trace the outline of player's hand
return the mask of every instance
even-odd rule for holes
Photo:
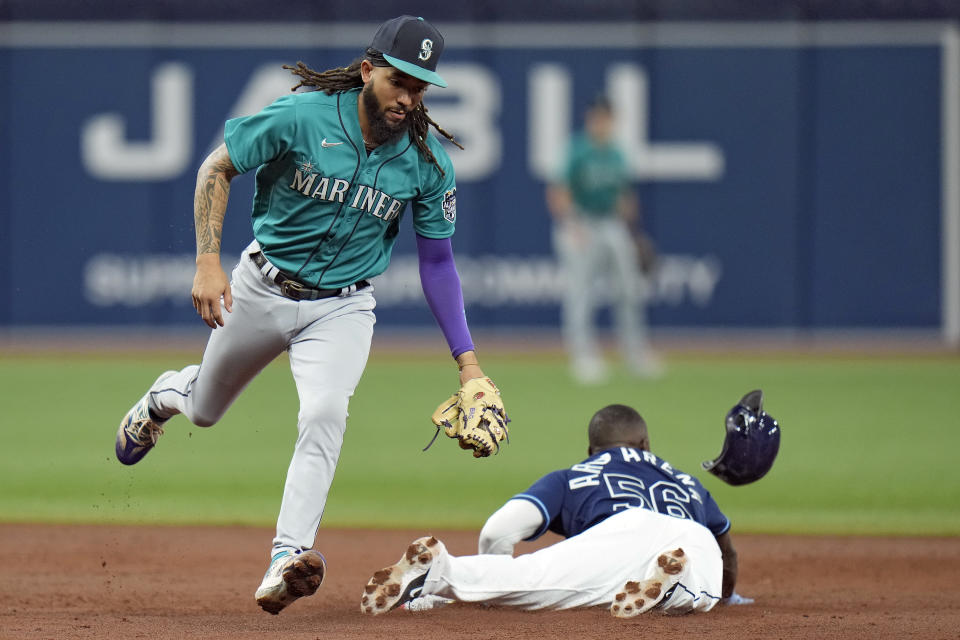
[[[738,605],[748,605],[754,603],[754,599],[750,598],[744,597],[740,595],[734,591],[729,597],[722,599],[722,604],[727,606]]]
[[[217,326],[225,326],[220,302],[222,297],[223,305],[227,312],[232,312],[232,296],[229,281],[220,264],[219,256],[215,254],[203,254],[197,258],[197,268],[191,293],[194,307],[205,323],[214,330]]]
[[[564,219],[560,227],[561,241],[571,250],[576,251],[580,251],[589,245],[590,239],[590,233],[586,226],[572,214],[568,218]]]

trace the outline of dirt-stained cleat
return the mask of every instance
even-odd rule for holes
[[[163,433],[163,424],[167,421],[158,419],[150,410],[148,401],[151,391],[165,380],[176,373],[176,371],[167,371],[158,378],[151,389],[128,412],[121,423],[116,435],[115,448],[116,458],[125,465],[133,465],[140,461],[156,444],[159,438]]]
[[[323,556],[315,550],[308,550],[296,554],[288,551],[283,552],[273,557],[261,584],[257,590],[255,596],[258,605],[267,612],[275,615],[299,598],[313,595],[323,582],[326,568]]]
[[[662,601],[664,597],[678,582],[687,562],[687,557],[682,548],[677,549],[663,553],[659,556],[656,569],[653,575],[642,581],[628,581],[621,590],[615,596],[610,608],[611,614],[616,617],[627,618],[636,616],[650,610]]]
[[[361,612],[373,615],[382,614],[420,597],[426,576],[438,554],[446,551],[443,543],[433,537],[422,537],[412,542],[397,563],[375,572],[365,587],[361,600]]]

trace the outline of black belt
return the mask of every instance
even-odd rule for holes
[[[344,295],[369,287],[370,283],[366,280],[361,280],[350,286],[336,289],[323,289],[306,286],[277,269],[277,273],[273,279],[274,283],[279,286],[281,294],[289,298],[300,301],[305,300],[316,300]],[[268,262],[263,253],[259,251],[248,255],[258,268],[262,269]]]

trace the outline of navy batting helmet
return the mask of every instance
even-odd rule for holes
[[[721,453],[715,460],[702,462],[702,467],[730,485],[741,485],[750,483],[760,479],[770,470],[777,455],[780,443],[780,429],[777,421],[763,410],[763,390],[754,390],[747,394],[728,413],[725,420],[726,434]]]

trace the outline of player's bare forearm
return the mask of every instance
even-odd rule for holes
[[[220,249],[223,223],[230,190],[230,182],[238,173],[231,160],[226,145],[222,144],[205,159],[198,172],[195,194],[194,211],[197,252],[197,257],[207,254],[220,254]]]
[[[568,219],[572,216],[572,209],[573,203],[571,194],[569,189],[566,185],[560,184],[552,184],[547,186],[546,195],[547,207],[552,217],[555,222],[562,222]]]
[[[456,359],[459,369],[460,383],[463,384],[471,379],[484,377],[484,373],[480,367],[476,352],[471,350],[460,354]]]
[[[728,532],[717,537],[717,542],[722,554],[723,573],[722,576],[722,598],[729,598],[734,592],[736,584],[738,571],[737,553],[732,544],[733,543]]]

